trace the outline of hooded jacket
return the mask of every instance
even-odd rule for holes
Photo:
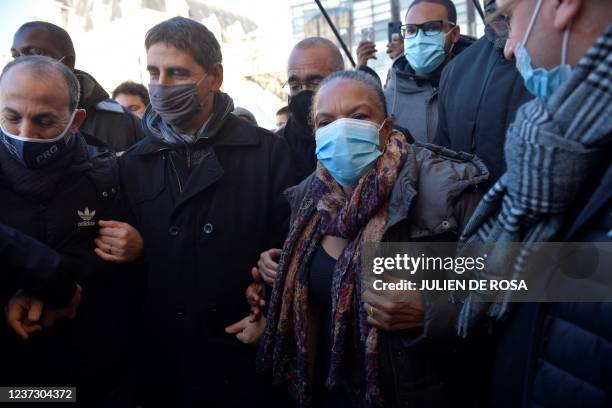
[[[109,98],[109,95],[93,77],[86,72],[75,70],[75,74],[80,84],[80,90],[79,109],[85,109],[87,113],[86,119],[80,128],[81,132],[94,137],[93,141],[87,140],[94,145],[98,141],[107,146],[113,151],[119,153],[124,151],[143,138],[142,128],[139,118],[131,113],[114,100]]]
[[[491,172],[490,183],[494,183],[506,171],[503,153],[506,130],[513,120],[519,107],[533,97],[524,87],[522,79],[515,66],[515,62],[506,60],[503,54],[503,48],[496,47],[496,37],[492,28],[488,25],[485,29],[485,36],[481,38],[446,66],[443,71],[438,96],[438,110],[439,116],[437,133],[435,143],[451,149],[475,154],[482,159]]]
[[[395,60],[388,74],[384,91],[390,116],[394,116],[396,124],[408,130],[411,136],[417,141],[423,143],[431,143],[434,139],[438,123],[438,102],[439,73],[431,78],[418,77],[403,55]],[[452,50],[452,58],[454,58],[474,42],[473,38],[462,35]]]

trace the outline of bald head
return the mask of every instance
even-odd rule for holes
[[[63,64],[49,57],[41,56],[28,56],[18,58],[6,65],[0,75],[0,92],[6,88],[5,81],[8,86],[17,76],[22,81],[31,81],[35,87],[37,83],[50,83],[56,88],[52,93],[56,94],[61,100],[65,100],[66,107],[71,111],[76,109],[79,101],[80,87],[78,80],[72,71]]]
[[[26,23],[19,28],[14,36],[11,51],[14,58],[30,55],[42,55],[47,56],[56,60],[60,60],[66,65],[74,70],[75,58],[75,50],[71,39],[68,33],[62,28],[54,24],[42,21],[34,21]]]
[[[59,136],[69,124],[74,134],[85,118],[85,111],[77,108],[79,94],[79,83],[73,72],[66,66],[48,57],[40,56],[28,56],[18,58],[7,65],[0,75],[0,123],[4,130],[14,135],[37,139],[50,139]],[[74,119],[70,122],[71,115]]]
[[[298,93],[302,88],[314,90],[323,79],[333,73],[344,69],[344,61],[338,48],[334,43],[327,39],[319,37],[310,37],[301,41],[295,45],[289,57],[287,69],[288,81],[291,95]]]

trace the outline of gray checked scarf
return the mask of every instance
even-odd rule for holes
[[[482,199],[465,229],[461,238],[462,245],[501,242],[524,242],[524,246],[515,254],[489,253],[485,270],[474,279],[519,279],[530,251],[529,243],[553,241],[565,222],[565,212],[570,209],[581,189],[597,169],[610,160],[609,152],[612,145],[612,23],[580,61],[569,79],[551,97],[547,104],[536,98],[521,107],[508,131],[504,150],[508,170]],[[457,324],[458,333],[463,336],[486,316],[502,319],[508,311],[508,293],[502,294],[501,302],[495,304],[482,302],[478,292],[470,292],[465,300]],[[513,277],[500,276],[499,271],[507,270],[503,265],[511,265]]]

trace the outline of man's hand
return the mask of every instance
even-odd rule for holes
[[[262,310],[266,303],[261,297],[264,289],[264,281],[257,267],[253,267],[251,271],[254,281],[247,287],[246,294],[247,301],[249,304],[251,311],[250,316],[251,322],[254,322],[262,317]]]
[[[78,307],[81,301],[82,291],[81,286],[77,284],[75,293],[72,299],[66,306],[58,308],[52,309],[47,308],[43,310],[42,319],[42,323],[44,327],[49,327],[54,324],[56,320],[61,319],[73,319],[76,315]]]
[[[262,318],[255,321],[251,321],[251,317],[247,316],[238,322],[231,325],[225,328],[226,333],[235,335],[238,340],[245,344],[254,344],[258,343],[265,329],[266,323],[266,319]]]
[[[30,334],[42,330],[42,325],[38,323],[42,314],[43,304],[42,300],[27,296],[21,293],[12,298],[5,307],[5,312],[8,326],[24,340],[28,339]]]
[[[78,284],[73,298],[67,306],[63,308],[51,310],[43,310],[43,303],[40,299],[27,295],[23,293],[19,293],[8,302],[5,308],[6,317],[9,327],[17,333],[22,339],[27,340],[32,333],[42,330],[43,327],[49,327],[59,318],[74,318],[76,314],[76,310],[81,298],[81,288]]]
[[[363,296],[364,308],[368,316],[368,323],[377,328],[386,331],[395,331],[423,326],[424,322],[424,306],[421,300],[409,302],[403,302],[391,301],[367,289]]]
[[[257,268],[262,277],[264,282],[269,285],[273,286],[279,267],[277,261],[280,259],[281,249],[271,249],[261,253],[260,258],[257,264]]]
[[[392,42],[387,44],[387,47],[386,52],[390,59],[393,60],[404,53],[404,40],[400,35],[396,36]]]
[[[369,41],[363,41],[359,43],[357,50],[357,66],[367,65],[367,61],[370,59],[377,59],[376,55],[377,51],[374,43]]]
[[[131,262],[138,258],[142,252],[144,245],[143,239],[139,232],[133,227],[126,223],[115,221],[104,221],[99,221],[100,228],[98,237],[95,241],[96,247],[95,252],[99,257],[108,262],[127,263]]]

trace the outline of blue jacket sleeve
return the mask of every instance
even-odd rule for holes
[[[0,224],[0,284],[3,293],[13,292],[22,289],[28,293],[39,297],[50,307],[59,306],[68,302],[74,294],[76,287],[68,272],[63,268],[60,255],[50,248],[39,242],[7,226]],[[3,304],[7,299],[0,299]]]

